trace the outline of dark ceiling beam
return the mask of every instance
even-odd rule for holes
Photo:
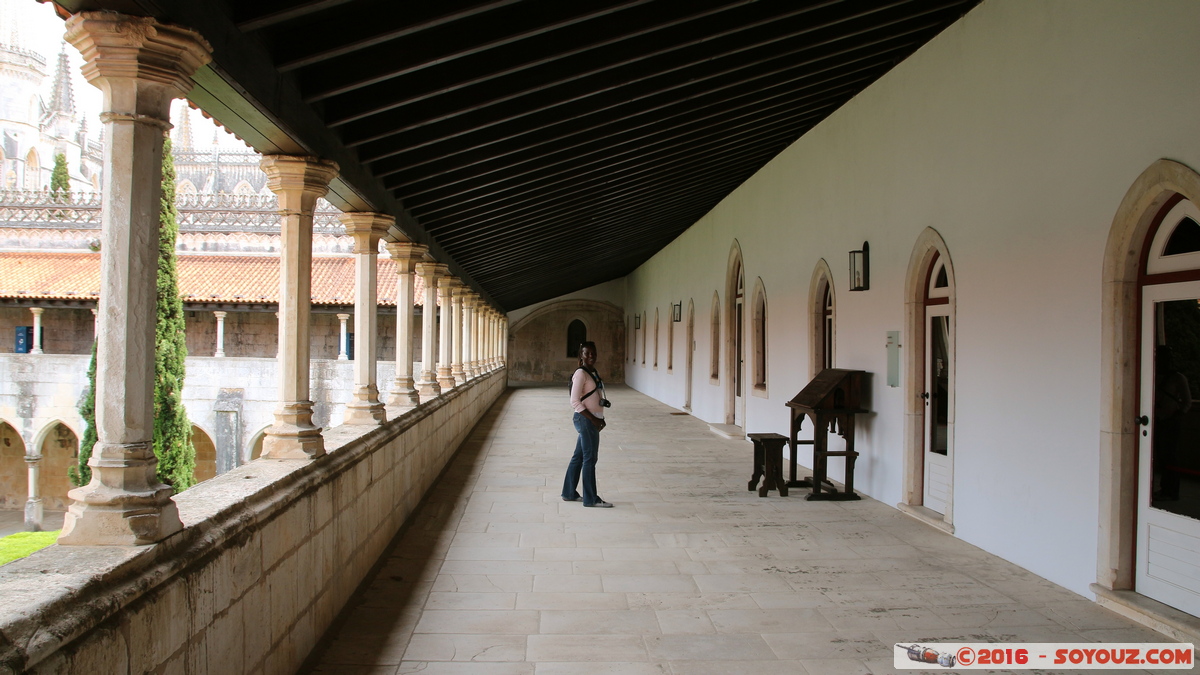
[[[779,138],[767,140],[748,149],[743,155],[683,168],[652,184],[644,184],[628,181],[603,192],[594,191],[580,195],[569,203],[560,205],[555,204],[539,213],[503,220],[485,229],[471,228],[468,234],[457,236],[453,233],[447,233],[446,238],[456,250],[465,250],[467,246],[494,246],[498,239],[531,240],[545,232],[547,228],[558,228],[564,222],[584,212],[592,221],[638,209],[648,200],[663,201],[678,192],[683,200],[688,195],[698,194],[710,183],[728,174],[737,174],[763,160],[764,156],[777,151],[783,142]]]
[[[469,198],[464,196],[461,203],[454,203],[423,213],[426,225],[434,230],[442,231],[440,223],[447,216],[462,222],[466,211],[460,208],[469,202],[484,200],[480,205],[488,208],[493,212],[500,209],[508,213],[524,204],[536,204],[552,200],[560,200],[566,195],[590,192],[614,180],[631,181],[668,168],[672,165],[690,162],[697,158],[719,155],[721,150],[726,148],[735,153],[742,151],[760,135],[774,136],[790,134],[795,138],[801,130],[786,127],[782,129],[773,128],[749,130],[705,142],[659,149],[655,154],[631,157],[626,162],[631,164],[624,173],[594,175],[591,179],[583,180],[584,176],[597,173],[591,170],[577,178],[567,174],[553,181],[534,184],[511,194],[490,192]],[[558,190],[549,190],[556,186],[563,186]],[[471,220],[473,226],[481,221]],[[526,196],[530,198],[515,201]],[[668,164],[665,160],[675,160]]]
[[[691,76],[683,76],[681,71],[700,66],[708,67],[722,59],[730,59],[754,50],[762,50],[781,43],[796,42],[804,38],[916,0],[899,0],[889,5],[849,16],[832,17],[820,25],[806,25],[779,35],[756,37],[754,30],[732,30],[722,34],[739,40],[729,39],[734,45],[724,46],[721,39],[693,41],[688,46],[702,46],[684,62],[660,66],[655,63],[654,54],[609,68],[595,69],[597,75],[632,63],[640,66],[638,77],[614,77],[609,85],[586,88],[582,93],[553,100],[543,107],[522,109],[522,115],[564,105],[674,73],[680,73],[680,79],[687,81]],[[430,115],[406,110],[396,110],[371,121],[372,125],[386,127],[386,131],[367,136],[347,131],[342,134],[348,145],[354,147],[444,122],[466,115],[472,115],[506,102],[533,94],[562,88],[566,84],[585,78],[569,76],[556,81],[542,83],[518,92],[510,92],[486,101],[471,101],[469,106]],[[750,68],[771,60],[833,44],[869,33],[878,32],[903,22],[909,22],[918,17],[906,16],[894,20],[879,22],[840,34],[803,41],[798,48],[741,66]],[[750,28],[791,25],[786,22],[763,22]],[[943,6],[924,11],[921,15],[941,11]],[[664,54],[684,51],[666,49],[657,53]],[[796,11],[786,16],[798,16],[805,12]]]
[[[251,32],[350,3],[356,0],[311,0],[307,2],[302,2],[286,9],[268,13],[252,19],[238,21],[236,25],[241,32]]]
[[[371,97],[371,107],[360,109],[353,113],[339,113],[333,103],[325,107],[330,127],[336,127],[344,125],[432,98],[521,72],[556,61],[638,37],[731,10],[758,0],[736,0],[713,8],[689,7],[695,12],[617,36],[580,46],[557,53],[542,55],[539,59],[485,73],[475,77],[450,84],[441,83],[436,89],[415,94],[405,91],[402,100],[380,103],[378,97]],[[554,85],[568,82],[655,55],[710,40],[707,36],[693,41],[621,61],[616,64],[581,72],[572,73],[569,77],[518,91],[489,103],[494,104]],[[371,137],[359,143],[372,142]],[[727,32],[743,30],[738,27]],[[842,0],[828,0],[833,3]]]
[[[791,120],[800,112],[807,119],[830,112],[845,100],[837,95],[849,90],[857,82],[850,82],[842,87],[809,100],[790,99],[759,107],[745,107],[739,114],[709,115],[687,123],[662,127],[622,137],[600,137],[587,143],[554,150],[538,158],[499,167],[485,173],[476,173],[453,179],[443,175],[423,182],[432,184],[427,190],[444,192],[457,186],[473,191],[494,189],[496,193],[513,190],[534,180],[544,180],[550,171],[558,166],[553,175],[571,174],[577,177],[585,175],[578,172],[590,168],[589,172],[608,169],[619,157],[641,156],[659,149],[706,142],[710,137],[748,126],[760,126],[785,114]],[[397,187],[396,191],[404,199],[412,198],[414,203],[427,204],[422,192],[411,192]],[[805,120],[796,119],[792,124],[798,128]],[[495,176],[489,183],[479,183],[490,176]]]
[[[320,51],[304,57],[291,59],[278,65],[279,72],[288,72],[335,58],[351,54],[357,51],[411,35],[443,25],[451,23],[515,4],[523,0],[496,0],[489,3],[430,18],[421,22],[359,39],[349,43]]]
[[[358,89],[437,65],[509,44],[538,35],[550,32],[653,1],[654,0],[627,0],[619,4],[574,15],[481,43],[474,43],[464,48],[440,55],[435,58],[415,63],[399,68],[394,68],[389,64],[378,64],[372,63],[370,68],[365,63],[359,72],[372,73],[332,88],[308,93],[305,98],[306,102],[312,103],[348,93]],[[563,7],[571,8],[576,3],[563,3]],[[345,73],[343,69],[341,79],[345,81]]]
[[[530,145],[460,162],[435,172],[431,169],[424,173],[408,172],[423,182],[437,179],[443,186],[464,180],[475,180],[500,172],[513,176],[515,171],[527,165],[550,166],[545,161],[566,153],[583,156],[591,152],[588,148],[598,146],[602,149],[617,147],[668,132],[675,132],[688,125],[732,115],[754,115],[756,111],[773,109],[781,105],[810,104],[835,96],[833,92],[856,87],[877,76],[874,72],[862,76],[862,71],[883,66],[878,64],[797,88],[786,88],[776,85],[748,93],[699,105],[685,106],[675,114],[662,114],[643,120],[639,117],[627,117],[615,123],[593,127],[598,132],[587,136],[582,132],[574,132],[558,137],[535,142]],[[405,179],[399,175],[392,181],[384,182],[400,196],[414,192],[409,183],[399,182]],[[828,84],[835,89],[822,89],[818,95],[809,91],[821,84]],[[451,174],[463,174],[469,171],[462,179],[450,179]],[[502,158],[523,155],[501,164]],[[844,79],[859,74],[857,79]]]
[[[692,100],[751,82],[826,62],[825,71],[832,70],[857,61],[879,56],[878,52],[859,55],[842,62],[829,62],[838,57],[846,57],[882,44],[895,41],[929,29],[930,25],[923,25],[896,35],[890,35],[865,43],[855,44],[847,48],[797,61],[785,58],[812,49],[811,44],[797,47],[785,53],[716,68],[693,77],[673,80],[668,84],[626,97],[615,97],[617,101],[588,108],[572,116],[567,116],[568,120],[608,113],[607,118],[612,120],[615,109],[629,107],[636,111],[635,104],[657,97],[675,101]],[[440,135],[428,130],[410,141],[395,140],[403,146],[383,152],[370,148],[363,150],[363,161],[370,164],[389,157],[409,153],[463,137],[462,151],[492,145],[519,135],[535,134],[545,125],[529,119],[524,127],[493,139],[467,138],[482,131],[537,114],[544,114],[569,103],[577,103],[614,89],[645,82],[648,78],[636,78],[631,81],[554,103],[548,103],[499,118],[486,121],[468,129],[448,131]],[[917,43],[911,41],[877,51],[898,52]]]

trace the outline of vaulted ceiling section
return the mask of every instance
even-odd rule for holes
[[[57,0],[67,10],[103,8],[152,16],[198,29],[215,46],[211,72],[199,74],[193,100],[263,152],[308,152],[336,159],[343,169],[340,197],[344,206],[382,210],[401,216],[399,230],[452,258],[452,269],[508,310],[626,275],[671,241],[788,145],[972,8],[978,0],[404,0],[258,0]]]

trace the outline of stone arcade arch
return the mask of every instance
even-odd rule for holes
[[[68,476],[68,470],[77,463],[79,444],[79,435],[64,422],[56,420],[47,425],[37,436],[34,447],[38,448],[41,456],[38,481],[38,489],[44,508],[56,510],[66,509],[71,502],[66,493],[73,487]]]
[[[1200,205],[1200,175],[1188,166],[1162,158],[1149,166],[1130,186],[1118,208],[1110,230],[1103,261],[1101,367],[1101,422],[1097,580],[1093,587],[1100,603],[1127,614],[1153,614],[1157,620],[1176,612],[1136,593],[1135,575],[1138,505],[1138,463],[1140,427],[1139,339],[1141,312],[1140,278],[1153,233],[1169,209],[1183,198]]]
[[[685,411],[691,412],[692,408],[693,369],[694,365],[695,341],[695,309],[693,299],[689,299],[688,306],[685,351],[685,402],[683,407]]]
[[[767,398],[769,369],[768,365],[768,318],[766,292],[762,278],[758,277],[755,282],[751,314],[751,341],[752,363],[751,394],[760,397]]]
[[[27,470],[25,459],[26,453],[24,441],[14,427],[0,419],[0,508],[9,509],[22,509],[28,497]]]
[[[199,483],[212,478],[216,476],[216,449],[211,435],[198,425],[192,424],[191,439],[195,454],[194,481]]]
[[[955,274],[947,246],[939,232],[927,227],[919,236],[911,254],[905,284],[905,332],[910,348],[905,350],[904,401],[905,423],[904,480],[903,500],[899,508],[943,530],[953,533],[953,467],[954,409],[953,386],[954,378]],[[927,358],[926,353],[928,300],[932,273],[938,264],[943,265],[947,276],[947,340],[950,389],[945,432],[948,451],[949,475],[945,477],[948,492],[943,512],[939,513],[925,507],[926,443],[926,392]]]
[[[811,277],[808,302],[810,319],[809,334],[809,380],[823,369],[834,366],[836,349],[836,295],[834,291],[833,275],[825,259],[819,259]]]

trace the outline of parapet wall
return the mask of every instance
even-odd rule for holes
[[[256,460],[175,496],[186,529],[162,543],[146,547],[52,547],[0,568],[0,675],[15,673],[294,673],[473,428],[506,388],[506,371],[501,368],[455,389],[379,428],[338,427],[325,432],[328,455],[314,460]]]

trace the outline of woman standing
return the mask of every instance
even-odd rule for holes
[[[599,433],[605,426],[603,410],[609,405],[604,393],[603,382],[595,369],[596,349],[594,342],[589,341],[581,343],[579,353],[579,366],[572,376],[570,401],[574,411],[573,422],[579,436],[574,454],[567,469],[561,497],[565,501],[575,501],[581,498],[576,488],[582,475],[582,500],[585,507],[612,508],[612,504],[601,499],[597,493],[595,471],[598,455]]]

